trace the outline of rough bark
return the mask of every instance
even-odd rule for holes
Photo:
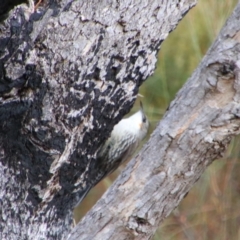
[[[148,142],[136,158],[131,161],[116,181],[97,203],[76,227],[69,239],[93,239],[150,239],[160,224],[180,202],[199,178],[208,165],[212,163],[214,159],[221,157],[233,136],[240,133],[240,2],[198,67],[170,105],[167,112]]]
[[[73,207],[81,196],[81,191],[89,179],[93,177],[90,172],[94,166],[96,153],[100,145],[108,136],[113,127],[131,107],[137,95],[139,86],[154,70],[158,51],[161,43],[176,26],[180,20],[196,2],[196,0],[172,1],[166,0],[161,2],[156,0],[142,1],[70,1],[66,0],[52,1],[44,1],[45,6],[36,9],[31,5],[22,5],[15,8],[7,15],[1,16],[0,33],[0,153],[0,212],[0,239],[65,239],[71,227]]]

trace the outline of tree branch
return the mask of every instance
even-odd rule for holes
[[[45,6],[39,6],[34,13],[32,7],[25,5],[17,6],[1,24],[0,39],[0,103],[0,172],[1,178],[0,187],[2,218],[0,222],[1,238],[14,239],[64,239],[71,227],[72,219],[72,209],[81,197],[81,193],[90,179],[96,177],[92,174],[95,164],[96,154],[102,142],[106,140],[113,127],[130,109],[136,97],[139,87],[148,76],[153,73],[160,44],[175,27],[180,20],[196,2],[196,0],[172,1],[161,1],[153,0],[141,2],[117,1],[110,3],[106,1],[44,1]]]
[[[179,92],[160,123],[143,149],[127,166],[114,183],[97,203],[74,229],[68,239],[75,240],[81,236],[81,240],[86,239],[150,239],[153,235],[161,222],[168,216],[185,196],[207,167],[213,160],[222,156],[232,137],[240,133],[240,6],[240,2],[204,58],[192,76]]]

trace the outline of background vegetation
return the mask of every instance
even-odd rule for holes
[[[240,180],[238,175],[240,174],[240,166],[239,162],[240,154],[240,137],[233,139],[231,144],[223,159],[216,160],[207,170],[174,212],[163,223],[155,235],[154,240],[202,240],[207,239],[216,240],[228,240],[240,239]],[[159,53],[159,59],[156,71],[153,76],[146,81],[141,88],[140,93],[145,96],[142,100],[144,105],[145,110],[151,123],[150,134],[163,115],[170,102],[174,97],[176,93],[190,76],[199,63],[209,47],[212,43],[235,6],[238,0],[199,0],[198,5],[187,14],[175,31],[174,30],[163,44]],[[80,220],[82,216],[86,213],[105,191],[123,168],[123,166],[109,177],[105,179],[92,190],[75,212],[76,221]],[[137,111],[139,107],[138,99],[130,114]]]

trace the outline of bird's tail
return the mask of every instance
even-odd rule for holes
[[[77,199],[77,204],[75,206],[79,205],[83,200],[89,192],[91,190],[92,186],[90,185],[85,188],[79,193],[78,192],[79,199]]]

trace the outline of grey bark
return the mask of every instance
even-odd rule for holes
[[[119,239],[150,239],[160,224],[182,200],[207,167],[214,160],[222,156],[230,141],[231,137],[240,133],[240,2],[198,67],[170,105],[168,110],[149,140],[138,155],[129,164],[110,188],[75,228],[68,238],[72,240],[79,239]]]
[[[8,16],[1,16],[0,31],[0,184],[0,239],[65,239],[71,228],[72,220],[72,209],[81,197],[81,191],[91,178],[97,151],[102,143],[109,135],[113,127],[131,107],[136,97],[139,87],[148,76],[153,73],[160,44],[175,27],[180,20],[196,2],[196,0],[172,1],[166,0],[161,2],[156,0],[142,1],[60,1],[44,1],[45,6],[35,9],[31,4],[18,6],[11,10]]]

